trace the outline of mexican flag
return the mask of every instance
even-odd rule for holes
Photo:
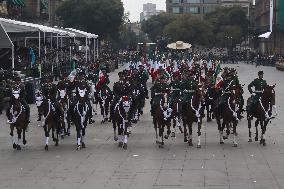
[[[220,62],[216,67],[215,72],[215,74],[214,74],[217,78],[218,76],[221,72],[222,70]]]

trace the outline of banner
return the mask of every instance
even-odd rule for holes
[[[283,0],[279,0],[279,12],[278,16],[279,14],[278,20],[279,18],[279,23],[278,21],[281,30],[284,32],[284,1]]]
[[[270,32],[272,32],[273,28],[273,17],[274,13],[273,9],[274,5],[273,7],[273,1],[275,0],[270,0]]]

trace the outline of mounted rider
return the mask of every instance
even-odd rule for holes
[[[163,98],[165,93],[169,90],[169,86],[167,85],[167,81],[165,77],[162,76],[156,80],[154,84],[151,88],[151,102],[150,100],[151,108],[151,116],[154,116],[155,111],[156,107],[160,105],[160,102]]]
[[[196,82],[194,73],[188,73],[181,76],[183,77],[182,80],[180,88],[181,88],[181,93],[182,109],[186,109],[187,104],[190,102],[196,89],[198,85],[197,80]]]
[[[143,65],[139,65],[139,69],[137,74],[138,80],[138,85],[143,86],[144,88],[145,97],[148,99],[149,97],[148,95],[147,82],[149,78],[149,76],[148,72],[144,67]]]
[[[92,107],[89,98],[88,98],[90,90],[90,87],[84,76],[85,76],[85,73],[83,72],[79,72],[76,79],[74,84],[76,91],[76,98],[72,105],[70,109],[73,109],[71,108],[76,106],[75,105],[78,101],[79,95],[80,97],[78,87],[80,86],[84,86],[87,91],[86,92],[84,97],[87,105],[88,107],[88,112],[87,112],[89,119],[89,124],[91,124],[95,122],[92,118],[93,117],[92,112]]]
[[[120,72],[118,73],[119,79],[119,81],[114,83],[113,88],[113,95],[114,97],[110,107],[110,120],[112,120],[113,119],[114,111],[113,111],[116,105],[121,99],[124,96],[128,96],[130,92],[130,86],[128,82],[126,82],[125,78],[125,74],[124,72]]]
[[[18,76],[16,76],[14,80],[14,82],[11,88],[11,92],[12,92],[12,88],[16,86],[19,87],[20,91],[19,97],[20,101],[24,108],[27,114],[28,122],[30,122],[30,108],[26,101],[26,97],[27,95],[24,84],[21,82],[21,78]],[[8,124],[12,124],[14,123],[11,116],[10,115],[10,110],[12,106],[12,99],[11,97],[8,108],[7,109],[6,114],[8,118],[7,124],[8,122]]]
[[[56,98],[57,96],[57,87],[53,82],[53,76],[50,75],[50,76],[45,77],[44,81],[41,88],[43,96],[44,96],[43,101],[44,102],[48,102],[46,101],[50,100],[55,109],[56,115],[56,120],[59,120],[62,115],[63,115],[63,111],[59,103]]]
[[[265,81],[263,78],[264,73],[263,71],[259,71],[258,74],[258,78],[254,79],[248,86],[248,89],[249,91],[252,95],[249,101],[248,100],[247,110],[249,113],[250,115],[253,109],[254,109],[256,104],[260,98],[264,89],[267,85],[266,79]],[[252,87],[254,87],[254,91],[253,92]]]
[[[173,80],[169,85],[170,88],[172,92],[171,93],[169,97],[169,107],[173,108],[174,102],[175,102],[180,99],[181,93],[181,80],[179,72],[175,72],[173,75]]]

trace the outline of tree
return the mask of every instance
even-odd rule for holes
[[[151,17],[147,20],[142,22],[142,31],[146,33],[152,41],[156,41],[157,37],[161,36],[163,32],[165,26],[174,21],[179,16],[171,14],[166,13],[162,13]]]
[[[101,38],[106,39],[116,39],[119,35],[119,29],[123,22],[123,18],[124,10],[121,0],[66,0],[60,5],[56,11],[57,15],[63,20],[64,27],[70,27],[86,31],[92,33],[98,34]]]
[[[191,18],[190,16],[184,16],[179,19],[177,19],[166,26],[164,30],[163,29],[163,34],[167,37],[172,39],[172,41],[176,41],[180,40],[191,43],[195,45],[200,45],[209,46],[213,44],[212,41],[214,36],[213,35],[210,25],[205,21],[200,20],[195,18]]]

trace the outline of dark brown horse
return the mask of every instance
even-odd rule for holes
[[[87,98],[86,96],[87,88],[88,87],[83,84],[79,84],[81,85],[77,87],[78,93],[78,99],[76,103],[70,108],[70,113],[72,120],[74,123],[76,127],[77,137],[77,150],[79,150],[82,148],[86,148],[85,141],[85,136],[86,132],[87,122],[91,115],[90,114],[90,108],[87,103]]]
[[[154,127],[156,135],[156,143],[159,144],[159,148],[162,148],[164,145],[164,138],[167,139],[171,133],[170,127],[171,125],[171,116],[172,110],[168,108],[167,95],[167,93],[157,93],[154,95],[162,95],[160,102],[153,111],[154,111],[153,120]],[[166,126],[167,128],[167,133],[164,137],[164,132]]]
[[[242,93],[242,89],[241,85],[238,85],[231,88],[229,97],[228,98],[224,103],[223,109],[222,112],[221,117],[223,120],[223,122],[221,128],[219,124],[218,123],[218,128],[220,136],[220,144],[224,144],[224,139],[228,139],[230,132],[232,126],[233,134],[233,146],[236,147],[238,146],[237,139],[236,140],[237,134],[236,129],[239,121],[240,109],[240,105],[241,101],[240,100]],[[226,134],[227,135],[223,136],[223,132],[225,128],[226,127]]]
[[[248,123],[249,133],[249,142],[252,142],[251,135],[251,123],[252,119],[253,118],[256,118],[255,124],[256,130],[255,141],[258,141],[258,126],[260,123],[261,127],[261,136],[260,143],[264,146],[266,145],[266,141],[265,134],[267,126],[270,120],[274,118],[272,114],[272,106],[275,105],[275,93],[274,89],[276,85],[270,86],[267,85],[264,89],[262,94],[251,113],[247,112],[248,116]],[[249,97],[248,101],[251,100]],[[253,117],[252,118],[249,118],[249,117]]]
[[[203,88],[201,87],[197,87],[190,101],[190,102],[183,104],[182,117],[184,129],[184,142],[188,142],[189,146],[193,146],[192,137],[192,124],[195,122],[197,122],[198,126],[198,141],[197,148],[201,148],[201,137],[202,117],[202,113],[203,93]],[[187,128],[188,126],[189,133],[187,132]]]
[[[62,140],[64,137],[64,135],[66,135],[70,136],[70,126],[71,128],[70,119],[69,111],[70,105],[70,99],[67,93],[67,90],[63,84],[58,83],[58,87],[59,97],[58,101],[60,106],[63,111],[63,119],[60,120],[60,133]]]
[[[213,118],[214,120],[215,114],[214,116],[213,106],[215,105],[217,98],[217,93],[216,89],[212,86],[207,86],[207,89],[205,91],[205,106],[207,113],[207,122],[210,122]]]
[[[172,116],[171,116],[173,123],[173,127],[174,131],[172,132],[171,137],[175,137],[176,133],[176,127],[177,125],[181,133],[183,133],[183,130],[181,126],[181,119],[182,105],[181,100],[178,98],[177,100],[176,98],[173,104],[172,111],[173,109],[172,114]]]
[[[120,100],[116,105],[114,109],[114,114],[112,122],[113,123],[114,135],[114,140],[119,142],[119,147],[123,147],[123,149],[127,149],[128,138],[129,132],[129,127],[131,123],[131,112],[133,111],[132,108],[131,102],[128,96],[123,96]],[[118,131],[118,137],[117,134],[117,129]]]
[[[39,109],[40,114],[43,115],[43,126],[45,134],[46,139],[45,144],[45,150],[48,151],[49,147],[49,142],[50,130],[52,133],[52,138],[55,143],[55,146],[58,146],[59,139],[59,131],[60,127],[59,126],[59,121],[61,120],[57,120],[58,118],[54,104],[51,100],[52,99],[44,99],[41,105],[38,107]]]
[[[10,131],[10,133],[11,139],[13,146],[14,149],[21,150],[21,145],[20,147],[22,135],[23,135],[23,142],[22,140],[23,145],[26,145],[27,142],[25,136],[26,130],[28,126],[28,119],[26,111],[24,107],[19,98],[20,94],[20,89],[18,86],[14,86],[12,89],[11,106],[9,110],[8,111],[9,116],[7,117],[10,117],[12,121],[10,124],[11,133]],[[16,140],[14,137],[14,128],[16,128],[18,136]]]

